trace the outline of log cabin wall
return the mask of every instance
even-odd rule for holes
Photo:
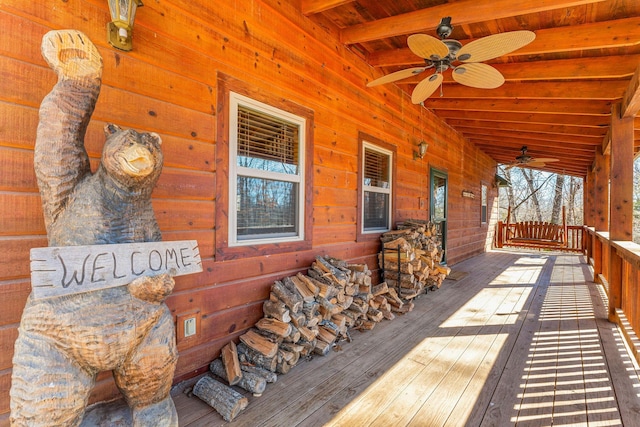
[[[105,26],[110,19],[106,0],[1,0],[0,5],[0,71],[0,251],[4,258],[0,268],[0,395],[0,421],[8,419],[11,360],[21,312],[30,289],[29,249],[48,245],[33,168],[33,152],[40,102],[56,81],[40,54],[40,40],[51,29],[72,28],[83,31],[98,47],[104,59],[103,87],[85,142],[95,170],[104,140],[102,128],[106,122],[161,134],[166,165],[154,195],[154,208],[165,240],[197,239],[205,270],[200,274],[177,278],[175,290],[167,302],[175,316],[198,312],[201,326],[197,337],[180,341],[176,381],[203,371],[224,345],[262,317],[262,305],[274,280],[307,269],[316,254],[328,254],[377,268],[378,239],[359,241],[356,232],[359,134],[364,133],[395,147],[394,221],[428,218],[430,167],[448,172],[448,261],[450,265],[484,251],[494,223],[480,224],[481,183],[487,185],[489,196],[489,218],[495,219],[494,162],[429,112],[414,105],[393,85],[367,89],[365,83],[377,76],[363,60],[301,14],[296,1],[254,0],[212,3],[206,0],[151,0],[138,10],[134,31],[134,51],[125,54],[107,45]],[[312,194],[306,194],[312,205],[311,249],[265,256],[243,255],[224,260],[216,259],[216,234],[221,221],[216,215],[216,185],[227,178],[225,165],[216,166],[217,130],[220,125],[217,94],[219,76],[230,76],[260,93],[298,105],[313,112]],[[118,395],[109,374],[101,373],[91,401],[106,400]],[[414,160],[413,150],[422,138],[430,145],[425,158]],[[462,198],[462,191],[472,191],[476,198]]]

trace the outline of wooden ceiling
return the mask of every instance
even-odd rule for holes
[[[558,158],[559,162],[547,163],[544,170],[585,177],[594,160],[597,147],[606,147],[613,105],[620,104],[623,116],[635,117],[640,105],[640,0],[315,0],[300,0],[302,13],[335,34],[346,45],[373,66],[370,81],[395,71],[424,65],[424,61],[407,48],[407,36],[420,32],[437,38],[436,28],[442,17],[450,16],[454,28],[449,38],[458,40],[464,45],[476,39],[508,31],[529,30],[535,32],[536,38],[532,43],[508,55],[487,61],[504,75],[506,82],[497,89],[476,89],[461,85],[452,79],[450,70],[445,71],[441,97],[439,89],[424,102],[425,106],[500,163],[512,163],[524,145],[532,157]],[[410,94],[417,83],[433,72],[428,70],[422,74],[368,90],[382,90],[394,84]],[[635,138],[636,152],[640,146],[640,119],[635,118]]]

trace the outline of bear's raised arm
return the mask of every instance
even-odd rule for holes
[[[48,232],[51,223],[55,221],[77,183],[90,172],[90,164],[84,145],[84,137],[100,91],[102,68],[102,59],[94,44],[82,33],[75,30],[61,30],[48,32],[43,38],[41,47],[43,56],[49,65],[58,74],[58,81],[52,90],[41,103],[35,148],[34,159],[35,170],[43,205],[45,224]]]

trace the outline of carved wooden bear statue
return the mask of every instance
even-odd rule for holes
[[[125,286],[39,300],[29,299],[24,310],[14,354],[11,394],[11,425],[47,426],[80,425],[98,371],[112,370],[116,383],[132,409],[134,426],[177,426],[177,414],[169,393],[177,359],[173,319],[163,299],[173,290],[174,281],[168,274],[151,277],[142,277]],[[152,210],[151,193],[162,169],[161,141],[158,135],[122,130],[112,124],[105,127],[107,136],[99,169],[92,175],[83,139],[101,87],[102,60],[96,48],[84,34],[73,30],[47,32],[42,41],[42,53],[48,64],[58,74],[58,81],[41,105],[34,160],[43,206],[49,246],[65,246],[160,241],[161,234]]]

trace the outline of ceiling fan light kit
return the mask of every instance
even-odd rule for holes
[[[528,147],[524,145],[521,149],[521,154],[517,156],[515,162],[508,164],[506,167],[507,170],[513,167],[543,167],[547,164],[545,163],[558,162],[560,159],[550,158],[535,158],[527,154]]]
[[[452,68],[452,77],[456,82],[470,87],[486,89],[493,89],[502,85],[505,81],[504,77],[496,68],[482,62],[508,54],[532,42],[535,38],[535,33],[524,30],[495,34],[475,40],[463,46],[459,41],[451,39],[445,39],[452,33],[451,17],[444,17],[435,31],[441,40],[425,34],[412,34],[407,39],[407,43],[410,50],[425,61],[425,66],[401,70],[379,78],[368,83],[368,87],[389,83],[410,77],[433,68],[434,73],[417,84],[412,93],[412,100],[413,104],[419,104],[433,94],[443,81],[442,73]],[[460,65],[453,64],[460,61]]]

